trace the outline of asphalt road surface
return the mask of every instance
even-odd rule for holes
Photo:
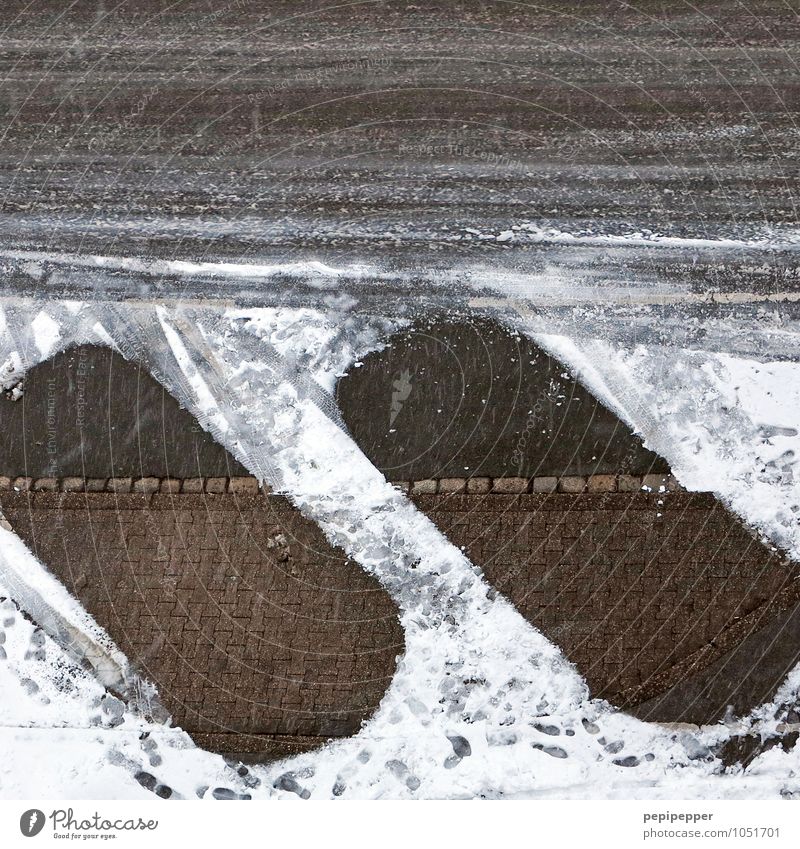
[[[479,263],[524,271],[542,262],[540,247],[488,238],[528,221],[569,231],[615,233],[648,230],[669,235],[748,238],[767,229],[780,232],[797,224],[800,21],[791,2],[760,2],[575,2],[528,4],[512,2],[176,2],[11,2],[4,3],[0,58],[0,248],[192,259],[367,261],[392,269],[450,268]],[[784,256],[767,262],[778,269],[767,282],[780,288]]]
[[[0,289],[7,296],[224,299],[239,303],[327,305],[335,293],[353,299],[362,310],[425,319],[468,312],[559,332],[585,328],[613,340],[688,345],[764,357],[799,357],[796,329],[800,238],[797,233],[800,18],[787,2],[629,3],[279,2],[47,2],[5,3],[0,56]],[[178,270],[152,261],[186,260],[269,265],[272,271]],[[308,273],[307,261],[326,264],[322,272]]]

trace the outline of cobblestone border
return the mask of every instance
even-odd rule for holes
[[[660,492],[678,491],[683,489],[672,474],[650,474],[641,476],[600,474],[586,476],[496,477],[446,478],[409,481],[392,481],[393,486],[412,495],[449,494],[496,494],[511,495],[533,493],[569,493],[567,494],[647,491]],[[255,495],[261,491],[270,492],[252,476],[230,477],[167,478],[149,477],[82,478],[78,477],[44,478],[0,476],[0,490],[22,492],[37,492],[169,494],[222,494]]]
[[[534,493],[538,494],[557,493],[577,494],[582,493],[636,492],[643,490],[658,492],[678,491],[683,489],[672,474],[652,474],[641,476],[622,474],[598,474],[585,476],[540,476],[531,478],[511,477],[496,477],[448,478],[393,482],[395,486],[412,495],[447,494],[495,494],[512,495]]]
[[[0,491],[31,492],[100,493],[169,494],[220,494],[255,495],[264,489],[255,477],[164,478],[150,477],[83,478],[79,477],[49,478],[15,477],[0,476]]]

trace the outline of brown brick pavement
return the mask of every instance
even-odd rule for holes
[[[760,615],[787,592],[799,569],[763,544],[710,493],[585,492],[544,494],[467,496],[419,496],[415,500],[445,534],[483,568],[488,580],[514,603],[519,611],[559,645],[585,676],[593,694],[629,707],[669,688],[685,673],[686,661],[702,651],[701,669],[713,664],[730,645],[725,636],[736,629],[739,639],[765,623]],[[749,691],[745,687],[733,701],[745,708]],[[742,632],[741,621],[754,621]],[[695,716],[692,720],[705,721],[713,717]],[[778,679],[766,686],[778,687]]]
[[[253,752],[260,734],[271,736],[264,749],[287,752],[326,737],[352,734],[377,705],[392,676],[404,642],[393,603],[377,583],[326,543],[318,529],[278,495],[256,494],[244,478],[213,495],[202,481],[187,486],[130,483],[131,492],[64,492],[50,486],[0,490],[0,504],[11,525],[103,625],[142,672],[153,679],[177,722],[207,744]],[[595,694],[629,707],[673,688],[690,669],[710,668],[737,641],[764,624],[771,605],[786,592],[798,570],[760,542],[710,494],[595,491],[590,485],[573,494],[561,491],[502,494],[496,486],[469,494],[449,483],[436,493],[411,496],[445,534],[485,570],[488,579],[575,662]],[[740,699],[756,689],[734,681]],[[695,722],[715,718],[695,715]]]
[[[394,605],[375,580],[328,545],[317,528],[279,497],[219,495],[142,495],[27,493],[3,493],[3,510],[17,532],[110,633],[134,664],[158,685],[162,700],[179,724],[192,733],[276,734],[321,737],[353,734],[376,707],[394,673],[396,656],[404,650],[403,636]]]

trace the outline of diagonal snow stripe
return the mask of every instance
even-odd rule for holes
[[[16,535],[4,528],[0,528],[0,578],[11,596],[21,609],[79,665],[84,661],[89,663],[103,686],[128,698],[133,693],[131,672],[127,661],[105,632],[85,617],[70,616],[66,609],[76,607],[63,586],[38,561]],[[61,610],[56,609],[49,600],[62,599]]]
[[[269,368],[276,382],[284,381],[295,387],[300,395],[310,400],[332,421],[342,430],[347,430],[338,407],[329,393],[303,369],[283,356],[265,339],[256,340],[248,334],[240,334],[237,338],[237,355],[244,359],[252,355]],[[203,358],[199,361],[214,369],[216,361],[215,355],[204,337],[198,323],[203,317],[203,312],[182,307],[172,316],[171,323],[181,331],[182,335],[191,341],[193,349]],[[208,312],[204,316],[208,324]],[[221,371],[218,378],[223,379]]]

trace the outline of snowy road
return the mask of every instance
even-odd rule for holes
[[[571,233],[522,227],[488,238],[503,238],[504,251],[491,262],[467,262],[451,254],[416,257],[409,267],[393,267],[390,261],[375,263],[356,256],[336,265],[314,260],[288,262],[278,257],[269,262],[199,260],[192,256],[170,259],[15,250],[0,251],[0,284],[5,297],[66,300],[117,300],[209,303],[219,306],[331,309],[346,302],[350,311],[413,321],[460,314],[493,318],[531,332],[560,333],[622,345],[652,344],[683,349],[696,349],[773,360],[800,360],[800,270],[800,236],[796,230],[747,240]]]
[[[702,4],[611,4],[560,0],[543,6],[500,2],[357,3],[207,2],[112,4],[10,0],[4,4],[0,58],[0,247],[106,255],[261,262],[277,257],[286,262],[317,260],[337,266],[359,259],[393,269],[484,264],[532,271],[524,256],[496,236],[525,221],[570,232],[619,233],[645,230],[680,237],[749,239],[764,230],[796,227],[798,187],[798,17],[791,3],[763,0],[753,7],[731,0]]]

